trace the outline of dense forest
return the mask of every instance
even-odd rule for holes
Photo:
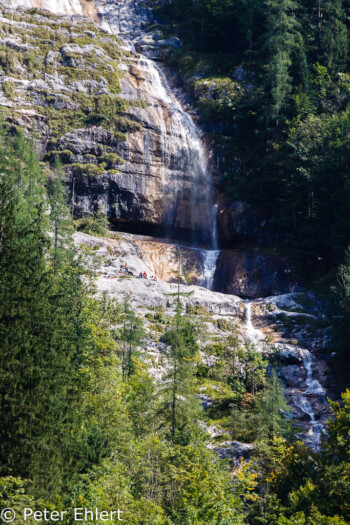
[[[200,351],[209,338],[202,326],[207,310],[183,305],[184,294],[180,289],[169,298],[166,314],[162,306],[147,314],[149,333],[168,347],[166,380],[158,382],[141,354],[147,323],[126,297],[117,302],[96,291],[96,272],[99,262],[93,249],[74,246],[73,233],[77,227],[93,235],[108,236],[108,221],[102,214],[75,221],[66,195],[64,170],[58,158],[51,158],[50,171],[35,150],[35,137],[3,122],[0,137],[0,508],[13,508],[20,517],[25,507],[60,512],[78,508],[121,509],[123,522],[134,525],[344,525],[350,522],[350,390],[346,390],[341,400],[331,403],[331,412],[319,450],[311,449],[298,439],[298,427],[291,418],[278,374],[278,356],[269,360],[248,341],[242,342],[234,325],[224,326],[226,337],[209,343],[216,362],[211,368],[201,362]],[[266,217],[273,233],[273,244],[291,261],[307,283],[323,293],[331,307],[337,374],[348,384],[350,322],[350,245],[349,99],[350,95],[349,6],[342,0],[173,0],[156,9],[160,24],[169,35],[178,34],[185,45],[179,49],[164,52],[164,59],[179,73],[199,108],[204,126],[211,126],[211,137],[220,157],[222,176],[220,191],[231,198],[243,200]],[[251,457],[234,462],[222,459],[208,446],[209,438],[202,421],[219,420],[229,438],[253,445]],[[205,414],[198,402],[198,391],[207,382],[220,401]],[[59,523],[73,525],[73,514],[69,511]],[[105,523],[119,523],[118,515]],[[37,523],[32,515],[24,522]]]

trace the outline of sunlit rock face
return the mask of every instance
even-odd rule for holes
[[[86,5],[89,1],[81,0],[1,0],[0,4],[10,8],[37,8],[49,10],[53,13],[60,15],[75,14],[83,14],[87,7]]]
[[[211,211],[213,204],[213,183],[210,162],[210,153],[205,146],[201,132],[190,114],[184,110],[180,94],[175,92],[161,66],[152,60],[164,43],[161,34],[145,32],[144,26],[152,22],[151,10],[137,2],[125,0],[116,7],[106,3],[102,0],[96,0],[96,5],[102,25],[105,29],[120,36],[125,44],[133,53],[125,70],[125,75],[121,82],[121,95],[126,99],[136,99],[144,101],[144,107],[130,107],[126,114],[130,119],[140,123],[143,129],[129,136],[125,147],[124,158],[128,161],[120,169],[123,181],[120,193],[135,193],[143,198],[137,198],[138,209],[130,205],[130,199],[125,198],[120,202],[112,219],[134,222],[142,220],[147,223],[161,225],[164,233],[195,242],[213,243],[213,218]]]
[[[102,0],[93,1],[73,0],[22,0],[11,0],[5,7],[17,8],[16,16],[21,13],[19,6],[44,8],[56,14],[65,15],[61,20],[50,21],[44,12],[34,13],[29,23],[38,21],[41,27],[51,33],[54,42],[55,32],[61,37],[65,33],[74,33],[74,41],[59,45],[45,54],[45,66],[37,73],[43,77],[35,80],[23,70],[17,89],[26,100],[25,105],[35,106],[37,115],[31,117],[41,125],[39,107],[48,105],[47,98],[56,111],[77,112],[82,107],[81,100],[84,96],[85,109],[94,105],[94,99],[89,104],[87,97],[105,96],[125,103],[125,110],[122,115],[126,120],[125,139],[112,142],[108,137],[116,130],[106,120],[102,125],[87,124],[70,130],[50,144],[50,132],[42,136],[42,150],[71,151],[72,164],[90,164],[91,157],[106,147],[124,160],[111,170],[96,170],[95,177],[87,176],[82,168],[75,177],[70,166],[66,166],[68,190],[75,195],[74,211],[78,215],[102,209],[114,224],[141,224],[161,228],[162,234],[198,243],[211,244],[213,232],[213,186],[210,155],[194,117],[184,109],[183,94],[175,92],[160,64],[150,59],[142,52],[150,48],[150,37],[155,50],[165,44],[159,35],[150,35],[141,28],[152,19],[150,10],[130,1],[111,4]],[[78,16],[67,18],[68,14],[89,15],[99,23],[99,36],[93,42],[85,43],[84,22],[93,38],[89,20]],[[113,70],[116,80],[111,80],[103,73],[82,79],[82,72],[102,65]],[[119,60],[110,55],[106,46],[112,38],[108,35],[119,36]],[[14,107],[14,100],[5,100],[9,107]],[[15,45],[21,45],[19,36]],[[28,92],[36,95],[29,99]],[[169,41],[167,45],[180,45]]]

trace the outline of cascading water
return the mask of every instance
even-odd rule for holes
[[[144,55],[135,53],[132,59],[137,70],[138,81],[142,88],[142,94],[147,93],[149,110],[158,124],[159,131],[161,164],[159,170],[162,182],[163,202],[162,225],[169,230],[169,236],[174,231],[184,232],[186,239],[191,241],[194,247],[205,243],[209,250],[203,250],[202,265],[204,271],[199,284],[212,289],[218,254],[217,230],[216,226],[217,206],[213,201],[213,183],[208,154],[202,139],[202,133],[189,113],[184,110],[160,65]],[[124,46],[132,51],[135,45],[146,36],[142,29],[142,23],[149,20],[150,15],[148,11],[133,0],[125,0],[117,4],[108,4],[103,0],[95,0],[98,10],[100,3],[101,22],[106,29],[122,38]]]
[[[302,422],[301,429],[301,436],[306,443],[311,447],[315,449],[319,448],[322,435],[324,431],[324,411],[326,403],[325,394],[325,390],[314,374],[315,357],[310,351],[304,348],[296,347],[292,347],[288,345],[287,355],[291,356],[302,363],[293,374],[296,384],[292,387],[286,388],[286,395],[295,413]],[[254,326],[253,319],[253,307],[254,303],[247,301],[245,305],[244,323],[246,336],[249,341],[255,345],[257,350],[264,349],[261,345],[266,339],[264,333]]]
[[[213,286],[215,273],[217,265],[217,262],[220,252],[218,249],[217,226],[217,215],[218,205],[214,204],[212,207],[212,218],[211,222],[212,226],[211,239],[211,250],[202,250],[203,260],[203,270],[201,279],[199,280],[199,284],[210,290],[211,290]]]
[[[245,326],[247,338],[254,344],[256,344],[265,339],[265,336],[262,331],[259,330],[254,327],[252,319],[252,304],[251,302],[247,302],[245,306],[246,306],[245,311]]]
[[[325,395],[325,391],[319,381],[314,377],[313,370],[313,357],[310,351],[303,349],[302,354],[303,365],[306,371],[305,388],[304,392],[300,393],[300,395],[296,397],[295,403],[310,419],[309,429],[307,433],[307,438],[313,446],[318,446],[321,440],[322,432],[324,429],[324,425],[315,419],[315,413],[310,400],[320,398],[322,402]]]

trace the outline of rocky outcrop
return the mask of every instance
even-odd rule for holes
[[[172,90],[162,69],[144,55],[139,55],[128,40],[129,48],[111,33],[116,33],[133,40],[141,51],[141,40],[147,36],[140,28],[144,20],[150,20],[150,11],[130,2],[115,5],[96,2],[102,29],[93,25],[91,19],[81,16],[59,18],[44,11],[13,11],[4,9],[1,18],[4,29],[0,30],[0,50],[12,49],[12,66],[5,65],[5,74],[1,79],[0,105],[6,118],[14,124],[24,126],[30,131],[35,123],[40,141],[40,151],[46,153],[50,162],[59,157],[65,165],[68,189],[75,198],[74,211],[78,216],[102,209],[115,224],[145,225],[180,238],[194,239],[209,243],[212,228],[208,213],[211,203],[211,175],[208,162],[209,156],[201,139],[201,133],[191,116],[183,110],[181,103]],[[157,39],[158,46],[175,44]],[[57,6],[46,2],[46,7],[57,11]],[[6,32],[10,27],[12,36],[6,39]],[[29,110],[25,116],[21,114],[23,106]],[[22,31],[26,27],[25,41]]]
[[[236,441],[224,441],[219,445],[215,447],[210,447],[223,459],[228,459],[233,461],[236,466],[238,466],[242,460],[249,460],[254,452],[255,446],[251,444],[247,443],[243,443]]]
[[[76,245],[93,248],[91,260],[86,259],[86,264],[92,263],[94,257],[101,258],[99,269],[96,273],[98,290],[122,301],[123,297],[129,296],[135,307],[149,307],[164,306],[171,304],[175,304],[174,295],[177,291],[177,279],[169,269],[168,277],[170,282],[153,281],[149,278],[157,274],[157,265],[153,266],[153,262],[148,250],[157,251],[157,245],[148,246],[148,248],[144,248],[149,241],[141,241],[133,236],[122,236],[118,239],[106,239],[95,237],[81,233],[75,233],[74,240]],[[182,298],[184,305],[198,305],[215,314],[232,316],[239,315],[239,306],[242,301],[237,297],[213,292],[198,286],[186,286],[184,277],[181,280],[181,289],[186,288],[186,295]],[[147,272],[147,279],[138,279],[139,272]],[[133,275],[125,273],[125,263]],[[182,250],[183,260],[186,261],[186,249]],[[178,264],[175,259],[172,264],[174,268],[178,269]]]
[[[134,270],[135,275],[144,270],[150,275],[154,275],[160,280],[167,283],[177,282],[177,278],[179,266],[184,270],[181,279],[182,284],[205,285],[205,281],[203,277],[205,264],[208,252],[204,250],[182,245],[168,243],[156,238],[118,232],[116,241],[110,241],[110,248],[118,259],[114,266],[122,265],[130,259],[132,245],[133,255],[137,254],[148,268],[136,266]],[[269,258],[264,259],[261,253],[238,251],[223,251],[219,255],[214,276],[213,290],[221,293],[252,298],[268,296],[272,293],[281,293],[285,291],[278,280],[279,273],[276,269],[259,273],[255,267],[263,261],[266,265],[270,263]],[[231,290],[224,284],[227,277]],[[84,234],[79,233],[75,236],[85,239]],[[287,279],[284,288],[288,289],[290,284]],[[94,193],[98,196],[95,188],[93,188]],[[227,258],[228,262],[222,262]],[[230,276],[225,275],[230,272]]]

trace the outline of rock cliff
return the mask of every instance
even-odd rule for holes
[[[36,131],[40,151],[51,170],[57,158],[63,164],[73,212],[78,217],[100,211],[106,214],[116,229],[168,237],[214,247],[216,218],[227,238],[259,237],[259,217],[247,221],[245,211],[224,203],[217,216],[213,206],[215,195],[215,173],[212,169],[210,149],[183,92],[175,88],[162,66],[150,58],[159,58],[161,48],[182,45],[175,39],[164,39],[160,30],[145,31],[144,26],[152,22],[151,10],[135,2],[123,1],[116,6],[102,1],[77,3],[62,1],[40,3],[55,13],[79,13],[74,16],[53,14],[46,10],[3,7],[0,16],[0,58],[1,74],[0,111],[9,125]],[[220,256],[220,270],[210,278],[217,290],[237,293],[249,297],[289,291],[294,283],[284,264],[260,252],[237,250]],[[248,282],[244,266],[248,261],[250,278],[254,273],[253,284]],[[33,0],[31,6],[40,6]],[[90,12],[92,19],[83,14]]]
[[[211,180],[207,164],[207,155],[194,122],[171,91],[164,73],[154,62],[126,47],[117,37],[106,30],[133,31],[129,26],[130,18],[123,20],[122,14],[116,20],[100,13],[98,2],[94,11],[101,18],[102,28],[95,26],[90,19],[79,16],[58,18],[43,11],[23,11],[4,8],[1,17],[2,31],[1,50],[3,54],[2,94],[0,101],[8,120],[14,124],[32,128],[33,122],[40,137],[42,151],[51,162],[58,157],[64,163],[69,190],[74,196],[74,211],[78,215],[102,209],[114,223],[144,224],[165,231],[178,230],[190,239],[194,231],[207,242],[210,236],[207,211]],[[71,4],[44,4],[49,8],[66,11]],[[87,12],[82,3],[80,12]],[[113,12],[119,13],[114,5]]]

